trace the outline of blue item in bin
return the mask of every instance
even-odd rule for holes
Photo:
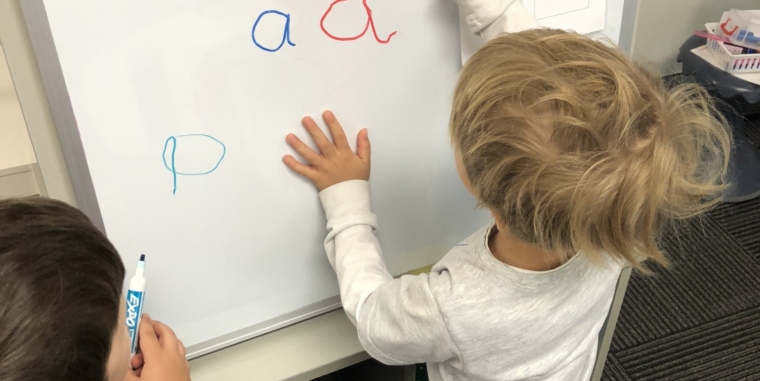
[[[737,38],[738,40],[745,41],[757,44],[760,44],[760,37],[754,36],[756,35],[752,32],[748,32],[743,30],[738,33]]]

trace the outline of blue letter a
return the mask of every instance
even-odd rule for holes
[[[290,46],[296,46],[290,39],[290,15],[276,10],[269,10],[260,14],[256,21],[254,25],[251,33],[254,44],[261,49],[268,52],[275,52],[279,50],[283,47],[286,41]],[[286,19],[282,40],[279,46],[275,48],[268,48],[262,45],[257,41],[256,36],[256,30],[259,23],[266,14],[273,14],[281,16]]]

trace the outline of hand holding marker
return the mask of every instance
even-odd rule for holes
[[[131,342],[131,354],[133,355],[137,352],[139,326],[142,316],[142,311],[146,281],[144,276],[145,264],[145,255],[143,254],[138,262],[135,275],[131,278],[127,295],[126,306],[126,322]]]
[[[125,381],[190,381],[189,366],[186,356],[186,349],[171,328],[160,322],[152,319],[146,314],[144,318],[142,312],[145,294],[146,280],[144,276],[145,264],[145,255],[141,255],[135,274],[130,281],[126,302],[126,322],[131,342],[131,355],[130,366],[133,370],[126,375]],[[138,355],[138,345],[140,349]]]

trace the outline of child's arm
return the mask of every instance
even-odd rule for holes
[[[316,153],[293,135],[288,135],[287,142],[312,165],[299,164],[292,156],[286,156],[284,161],[293,170],[311,180],[320,191],[320,197],[328,219],[328,234],[325,245],[328,257],[338,277],[342,301],[346,314],[357,327],[363,347],[374,357],[388,364],[405,364],[430,361],[441,362],[457,357],[458,353],[444,321],[434,292],[447,289],[448,279],[446,275],[407,276],[395,281],[388,272],[382,258],[381,250],[374,232],[377,227],[376,216],[371,212],[368,180],[370,151],[366,129],[359,133],[356,155],[351,151],[342,128],[333,115],[327,111],[324,118],[333,136],[333,145],[310,118],[304,119],[304,125],[320,148],[321,154]]]
[[[534,18],[523,5],[522,0],[455,0],[459,5],[461,10],[465,12],[467,23],[472,33],[480,36],[486,41],[491,39],[502,33],[511,33],[534,28],[538,26]]]
[[[320,197],[328,219],[328,235],[325,241],[326,252],[338,277],[343,306],[350,319],[357,327],[360,342],[370,355],[386,364],[397,365],[425,362],[441,362],[457,357],[458,352],[445,323],[436,297],[439,292],[448,288],[450,282],[446,273],[403,277],[394,281],[383,262],[381,249],[374,232],[377,228],[376,216],[370,210],[369,182],[355,180],[337,184],[321,192]]]

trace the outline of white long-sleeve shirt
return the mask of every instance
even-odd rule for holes
[[[609,310],[622,265],[610,259],[600,264],[591,264],[584,255],[578,255],[557,269],[544,272],[534,272],[511,267],[495,259],[488,248],[488,238],[492,231],[491,227],[480,230],[455,247],[427,274],[393,279],[384,264],[379,243],[374,233],[377,228],[377,219],[371,210],[369,183],[356,180],[338,184],[321,192],[320,197],[327,216],[328,235],[325,242],[328,258],[337,274],[345,312],[357,328],[361,344],[371,356],[386,364],[397,365],[427,362],[430,380],[588,380],[594,365],[599,332]]]

